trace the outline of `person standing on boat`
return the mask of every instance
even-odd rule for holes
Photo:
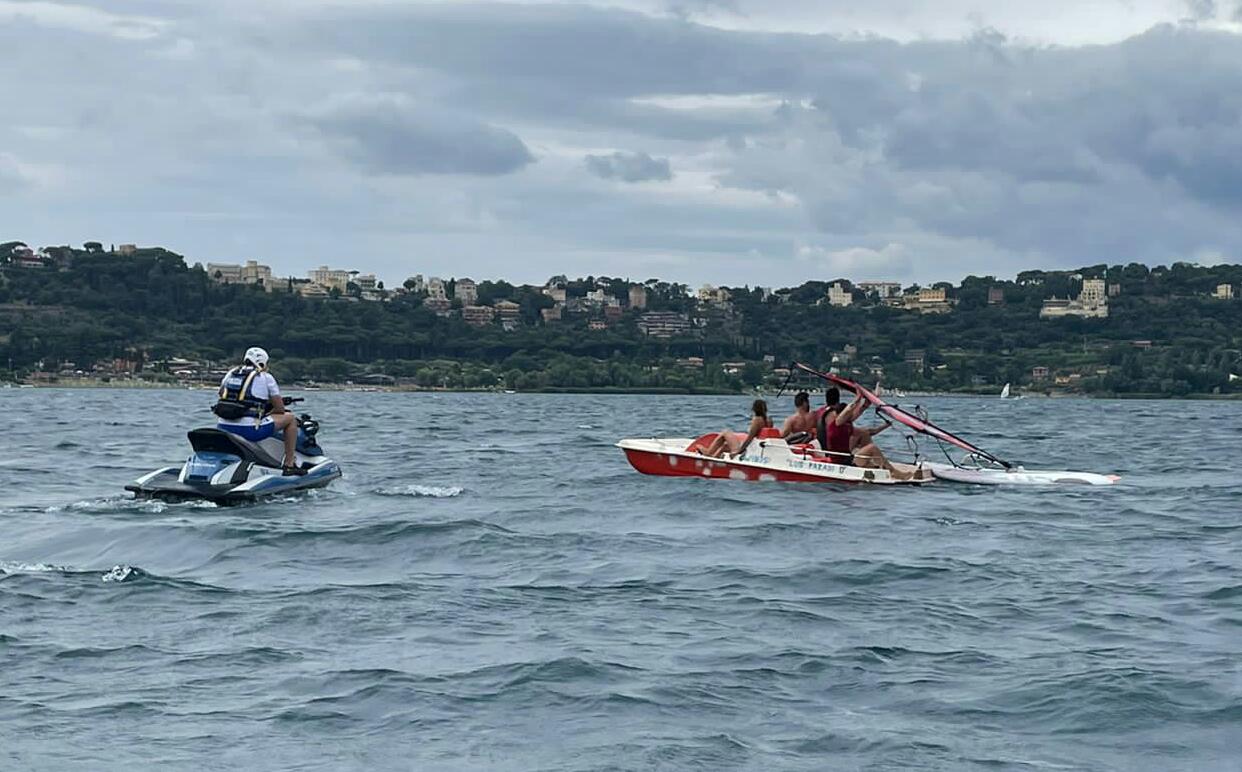
[[[756,399],[752,406],[752,417],[745,437],[742,441],[732,432],[727,429],[720,432],[703,455],[714,458],[720,458],[726,451],[735,456],[740,456],[745,452],[749,445],[760,433],[763,429],[772,427],[772,421],[768,415],[767,402],[761,399]]]
[[[218,400],[212,411],[218,416],[217,428],[237,435],[252,442],[258,442],[274,435],[278,429],[283,433],[284,452],[283,471],[285,475],[304,475],[305,471],[296,462],[297,422],[295,416],[287,411],[276,380],[267,370],[268,353],[260,347],[252,347],[245,352],[243,364],[230,370],[222,380]]]
[[[796,394],[794,400],[795,412],[785,420],[781,430],[781,437],[790,443],[807,442],[813,435],[815,430],[816,414],[811,411],[809,394],[803,391]]]

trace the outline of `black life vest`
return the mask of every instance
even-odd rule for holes
[[[252,387],[255,379],[263,372],[252,365],[244,365],[228,371],[220,389],[218,401],[212,409],[215,414],[224,420],[238,420],[245,417],[263,418],[270,409],[267,399],[259,399],[254,396]]]

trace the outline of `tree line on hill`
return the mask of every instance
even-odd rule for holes
[[[479,303],[509,299],[521,305],[522,324],[510,332],[495,324],[478,327],[428,311],[417,293],[395,294],[383,304],[307,298],[248,285],[221,285],[179,255],[159,247],[119,255],[92,243],[87,251],[62,248],[55,265],[42,270],[9,266],[0,271],[0,361],[19,374],[67,360],[81,364],[120,359],[159,360],[175,355],[231,362],[249,345],[267,345],[283,378],[337,381],[379,372],[430,387],[548,389],[735,390],[780,382],[772,368],[796,359],[868,378],[882,369],[887,383],[907,389],[995,391],[1004,382],[1039,390],[1052,388],[1102,394],[1226,394],[1241,390],[1242,302],[1209,297],[1218,284],[1242,285],[1242,266],[1097,265],[1074,271],[1027,271],[1011,281],[971,276],[957,285],[942,284],[956,304],[950,313],[928,315],[866,302],[839,308],[823,302],[829,282],[813,281],[772,294],[755,288],[732,288],[729,308],[702,307],[677,283],[649,282],[649,309],[681,311],[697,319],[689,333],[666,339],[645,336],[637,324],[640,312],[630,310],[601,330],[589,330],[586,316],[543,323],[539,312],[553,302],[539,289],[496,280],[478,282]],[[1105,319],[1039,319],[1039,308],[1046,297],[1074,295],[1080,283],[1080,277],[1104,276],[1121,287]],[[622,298],[628,281],[590,278],[565,281],[567,295],[578,298],[599,285]],[[1005,302],[988,304],[988,292],[1001,287]],[[1047,368],[1047,380],[1033,380],[1033,368]],[[18,241],[0,245],[1,258]]]

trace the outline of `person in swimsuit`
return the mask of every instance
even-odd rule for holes
[[[831,386],[825,390],[825,406],[815,411],[813,415],[814,427],[813,432],[814,438],[820,445],[821,449],[828,451],[826,436],[826,422],[830,420],[830,416],[840,409],[840,392],[837,386]]]
[[[869,429],[856,429],[852,423],[866,410],[869,403],[860,393],[850,405],[839,403],[832,409],[825,409],[821,425],[823,429],[821,445],[834,463],[871,468],[884,468],[897,480],[911,479],[915,473],[901,471],[894,467],[886,458],[875,443],[872,437],[888,426],[882,426]]]
[[[815,429],[816,415],[811,411],[809,394],[803,391],[797,393],[794,398],[795,412],[785,420],[781,430],[781,437],[790,443],[806,442],[813,436]]]
[[[768,414],[766,401],[757,398],[752,405],[752,417],[744,440],[739,441],[733,432],[726,429],[720,432],[703,455],[714,458],[720,458],[726,451],[732,455],[739,456],[743,454],[750,444],[764,428],[772,428],[772,422]]]

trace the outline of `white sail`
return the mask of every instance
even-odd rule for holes
[[[1002,399],[1006,399],[1010,397],[1010,384],[1006,383],[1002,389],[1000,396]]]

